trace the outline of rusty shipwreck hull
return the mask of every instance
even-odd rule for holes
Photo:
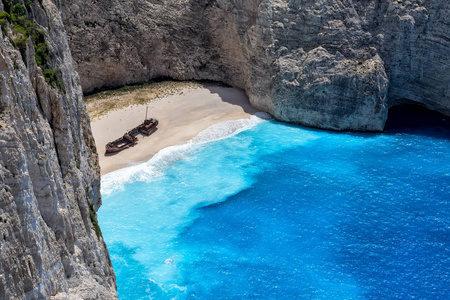
[[[127,132],[121,137],[111,142],[107,143],[105,147],[106,151],[105,154],[111,154],[119,152],[137,144],[138,140],[136,136],[140,133],[149,136],[157,130],[157,125],[159,124],[158,120],[151,118],[152,119],[147,119],[142,123],[136,127],[131,130]]]

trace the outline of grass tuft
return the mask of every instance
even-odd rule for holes
[[[92,203],[88,203],[89,209],[89,213],[92,224],[94,227],[94,231],[95,229],[96,234],[99,238],[102,237],[102,233],[99,225],[98,222],[97,216],[94,208],[94,204]]]

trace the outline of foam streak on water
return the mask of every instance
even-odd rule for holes
[[[448,201],[450,193],[450,140],[438,136],[418,134],[411,132],[379,135],[334,133],[312,130],[271,122],[263,122],[255,117],[250,121],[224,123],[205,131],[188,144],[164,150],[147,163],[110,174],[102,178],[104,199],[99,218],[116,272],[120,299],[385,299],[394,298],[449,299],[450,243],[450,210]]]
[[[211,126],[207,129],[201,132],[186,144],[178,145],[165,148],[160,151],[147,162],[139,165],[126,168],[107,174],[102,177],[102,194],[107,195],[115,191],[122,189],[124,184],[139,181],[149,181],[156,177],[161,176],[167,167],[184,158],[196,152],[208,143],[230,137],[243,131],[251,128],[261,122],[271,119],[271,115],[261,112],[252,115],[249,119],[242,119],[222,122]]]

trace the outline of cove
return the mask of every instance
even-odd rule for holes
[[[147,163],[111,173],[102,177],[103,205],[99,211],[99,220],[117,277],[119,299],[384,299],[397,298],[450,299],[450,161],[450,131],[443,121],[430,127],[390,129],[384,134],[339,133],[315,130],[255,118],[250,122],[228,122],[211,129],[189,144],[164,150]]]

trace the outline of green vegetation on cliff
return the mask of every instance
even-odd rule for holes
[[[88,203],[89,208],[89,212],[90,218],[95,230],[96,234],[99,238],[102,237],[102,233],[100,227],[98,223],[97,215],[94,208],[94,204],[92,203]]]
[[[0,12],[0,24],[4,37],[8,34],[7,26],[8,22],[11,26],[12,34],[11,42],[21,53],[23,61],[26,63],[26,57],[27,41],[30,37],[35,49],[35,58],[37,65],[41,68],[46,81],[50,85],[55,88],[63,89],[63,86],[57,76],[58,71],[51,68],[50,63],[49,52],[50,50],[48,44],[45,40],[45,31],[40,29],[38,23],[30,21],[27,15],[27,12],[20,3],[16,3],[12,0],[2,0],[5,12]],[[26,6],[27,10],[29,11],[31,7],[32,1],[27,1]]]

